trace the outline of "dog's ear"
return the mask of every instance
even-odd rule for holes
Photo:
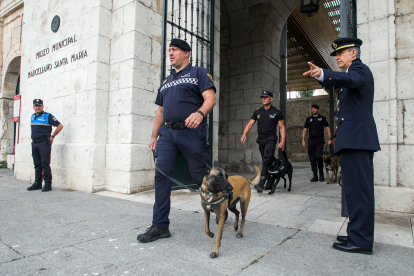
[[[214,167],[216,167],[223,168],[221,164],[217,161],[214,161]]]
[[[206,174],[210,174],[211,170],[211,168],[206,162],[206,170],[205,174],[208,175]]]
[[[226,172],[225,177],[226,175],[226,179],[228,179],[228,174]]]

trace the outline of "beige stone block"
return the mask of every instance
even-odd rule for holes
[[[404,145],[410,145],[410,146],[414,145],[414,99],[409,99],[411,100],[405,100],[403,101],[403,105],[404,109],[402,110],[403,112],[403,127]]]
[[[107,143],[110,144],[115,144],[119,141],[117,141],[118,136],[118,132],[119,116],[115,115],[116,116],[109,116],[107,120],[108,124],[108,138]]]
[[[101,190],[104,185],[105,170],[89,170],[77,169],[73,169],[73,173],[71,174],[70,179],[69,188],[75,190],[92,193],[92,192]]]
[[[231,91],[230,94],[230,99],[231,105],[238,105],[243,104],[243,95],[242,91],[236,90],[238,91]]]
[[[376,210],[389,211],[397,212],[414,213],[414,189],[405,187],[391,187],[375,186],[375,206]]]
[[[134,10],[136,19],[134,23],[135,23],[135,30],[140,33],[150,37],[154,38],[160,42],[162,33],[162,18],[160,14],[153,11],[149,9],[142,4],[141,3],[137,3]]]
[[[370,40],[371,44],[370,55],[370,62],[384,61],[389,59],[389,54],[390,50],[389,43],[389,23],[387,18],[379,20],[371,21],[370,24]]]
[[[97,12],[99,13],[99,18],[98,33],[99,35],[107,38],[111,38],[111,15],[111,11],[102,7],[99,7]]]
[[[229,163],[244,163],[244,150],[232,150],[230,151],[229,152]]]
[[[151,39],[152,43],[152,49],[151,64],[158,67],[161,67],[161,42],[155,39]],[[214,74],[214,78],[216,75],[218,74]],[[158,69],[161,70],[161,68]]]
[[[369,4],[367,5],[371,8],[369,8],[369,20],[372,21],[383,18],[388,17],[389,13],[389,9],[388,11],[389,5],[388,6],[389,1],[387,0],[369,0]],[[360,9],[359,2],[358,3],[358,10]]]
[[[411,145],[399,145],[397,154],[398,156],[398,162],[397,174],[398,180],[398,185],[413,188],[414,186],[412,179],[413,179],[414,175],[414,171],[410,163],[411,163],[412,157],[414,153],[414,147]]]
[[[131,143],[148,144],[151,138],[151,135],[154,122],[153,118],[143,116],[135,115],[124,115],[119,117],[118,130],[118,143]]]
[[[111,64],[118,63],[124,61],[125,61],[134,57],[135,49],[134,50],[135,42],[135,33],[133,32],[129,32],[131,33],[124,34],[117,38],[118,39],[113,39],[111,42]]]
[[[120,37],[123,33],[124,19],[124,9],[122,8],[118,8],[120,9],[115,10],[112,12],[111,23],[111,39],[116,39]],[[132,20],[128,20],[128,22],[134,21]]]
[[[412,99],[413,97],[413,90],[414,92],[413,86],[412,86],[410,81],[406,81],[411,79],[414,74],[414,58],[408,58],[406,59],[398,59],[397,62],[397,72],[396,76],[397,80],[396,82],[397,84],[397,98],[400,99]]]
[[[112,10],[114,10],[114,11],[130,3],[131,2],[135,2],[132,0],[113,0],[112,6]]]
[[[400,17],[396,17],[395,22],[396,48],[397,54],[397,58],[409,58],[414,56],[414,50],[412,46],[414,43],[414,12]]]
[[[390,110],[388,101],[384,101],[382,102],[376,102],[374,103],[373,112],[374,117],[377,128],[380,144],[383,144],[390,143],[390,121],[389,110]]]
[[[160,85],[160,72],[159,67],[147,64],[138,60],[135,60],[134,71],[134,80],[133,85],[134,87],[152,92],[157,92]]]
[[[119,79],[119,88],[122,89],[128,88],[133,86],[134,72],[134,65],[135,63],[133,59],[129,59],[125,61],[124,61],[119,64],[119,73],[118,71]]]
[[[388,145],[381,144],[381,151],[376,152],[374,155],[374,184],[379,185],[385,185],[389,186],[390,184],[390,146]]]
[[[114,64],[111,64],[110,67],[110,74],[109,79],[110,77],[110,82],[109,87],[110,91],[114,91],[119,89],[119,82],[120,64],[118,63]]]
[[[76,93],[78,92],[85,91],[87,86],[88,76],[88,72],[87,68],[83,67],[84,68],[78,68],[78,69],[73,71],[72,74],[72,80],[71,87],[72,91]]]
[[[150,117],[155,117],[157,111],[159,106],[155,104],[154,104],[157,94],[158,93],[151,92],[144,90],[143,90],[135,88],[132,89],[133,93],[132,102],[133,100],[132,108],[132,112],[133,114],[145,116]]]
[[[140,61],[142,61],[149,64],[151,63],[151,52],[152,50],[150,46],[151,46],[151,39],[147,36],[138,32],[135,32],[134,47],[134,58]]]

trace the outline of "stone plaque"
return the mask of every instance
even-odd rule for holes
[[[55,33],[57,32],[60,26],[60,18],[57,14],[53,19],[51,25],[51,30]]]

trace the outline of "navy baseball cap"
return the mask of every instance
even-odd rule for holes
[[[333,41],[331,45],[334,51],[329,55],[332,56],[336,56],[336,52],[343,49],[348,48],[355,47],[359,47],[362,45],[363,41],[361,39],[355,38],[345,37],[343,38],[339,38]]]
[[[183,40],[179,39],[172,39],[169,46],[175,46],[181,48],[183,50],[187,51],[191,51],[191,48],[187,42]]]
[[[273,97],[273,93],[269,91],[264,90],[262,93],[263,94],[259,97],[270,97],[268,96]]]
[[[33,101],[33,105],[43,105],[43,101],[40,99],[34,99]]]

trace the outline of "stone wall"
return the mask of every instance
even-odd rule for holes
[[[298,162],[309,161],[307,147],[307,143],[309,131],[306,132],[305,140],[306,144],[305,149],[302,145],[302,136],[303,128],[306,118],[312,115],[311,112],[311,106],[316,103],[320,108],[319,113],[327,118],[330,125],[332,124],[329,119],[329,95],[325,95],[323,96],[316,96],[303,98],[291,99],[287,99],[287,116],[286,114],[287,126],[286,151],[289,159],[294,162]],[[325,147],[329,137],[327,132],[325,129]],[[328,151],[327,146],[326,149]]]
[[[414,186],[413,182],[414,174],[411,163],[411,157],[414,153],[414,123],[412,119],[414,115],[414,95],[411,80],[414,73],[414,51],[412,46],[414,42],[414,2],[410,0],[383,0],[375,1],[363,0],[358,2],[358,35],[364,42],[361,48],[363,61],[369,66],[373,73],[375,81],[374,116],[377,126],[381,148],[374,156],[375,178],[376,208],[382,210],[388,210],[404,212],[414,212]]]
[[[293,9],[300,3],[296,0],[282,1],[223,1],[221,3],[222,14],[221,19],[221,78],[219,140],[219,161],[230,171],[253,171],[252,164],[261,164],[261,159],[256,140],[256,128],[252,129],[245,144],[241,144],[240,139],[253,111],[261,105],[260,95],[263,89],[272,91],[275,95],[273,105],[278,106],[280,56],[279,43],[280,36],[287,19]]]

